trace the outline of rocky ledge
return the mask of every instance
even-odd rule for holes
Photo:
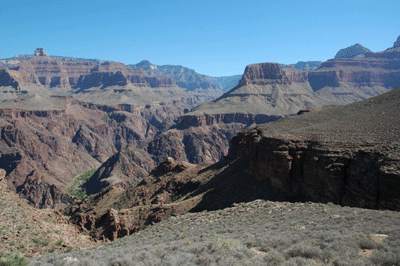
[[[242,86],[252,84],[258,85],[277,84],[291,84],[290,80],[286,76],[279,63],[261,63],[259,64],[253,64],[247,66],[241,80],[239,82],[239,86]]]
[[[259,180],[266,180],[270,182],[272,187],[287,194],[289,199],[322,202],[332,202],[337,204],[367,208],[400,210],[400,143],[398,137],[400,132],[399,119],[400,88],[385,94],[357,103],[324,109],[262,125],[252,130],[243,132],[233,138],[229,156],[234,157],[244,155],[248,158],[252,175]]]

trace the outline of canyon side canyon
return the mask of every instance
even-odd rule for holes
[[[279,190],[276,197],[284,195],[288,198],[332,202],[363,207],[397,209],[397,205],[386,198],[387,191],[395,198],[388,185],[397,175],[393,165],[373,164],[367,162],[398,160],[389,153],[376,154],[375,150],[393,149],[394,155],[398,151],[396,142],[380,146],[381,140],[354,140],[356,147],[327,144],[316,135],[306,135],[301,139],[292,136],[285,139],[267,138],[269,130],[274,131],[273,125],[286,125],[285,121],[308,119],[320,115],[336,110],[339,119],[349,107],[329,107],[357,102],[388,92],[400,86],[400,48],[397,41],[394,46],[382,52],[374,53],[358,45],[344,49],[333,59],[321,63],[317,69],[310,63],[282,67],[279,63],[261,63],[248,65],[241,76],[215,78],[199,74],[193,70],[179,66],[156,66],[147,61],[127,66],[117,62],[49,56],[43,49],[36,49],[33,56],[22,56],[0,60],[0,131],[0,168],[5,169],[8,186],[14,191],[29,200],[35,207],[59,209],[80,202],[67,191],[77,176],[91,169],[98,169],[84,186],[89,195],[108,190],[123,190],[141,183],[148,174],[168,158],[187,163],[176,163],[179,169],[193,169],[191,164],[216,163],[224,158],[246,154],[246,158],[238,159],[241,163],[248,162],[251,175],[259,182],[270,182],[273,190]],[[324,196],[313,190],[307,184],[322,182],[332,190]],[[358,180],[368,165],[380,177],[369,181]],[[316,176],[325,169],[330,169],[326,179],[320,181]],[[396,115],[378,106],[376,112],[386,112],[388,119]],[[311,113],[293,118],[300,110]],[[372,193],[369,189],[377,184],[379,188]],[[186,205],[185,212],[197,205]],[[364,190],[360,189],[350,184],[361,184]],[[234,136],[244,129],[251,131]],[[267,167],[265,161],[275,162]],[[339,176],[346,172],[344,181]],[[261,174],[273,173],[267,178]],[[399,132],[396,127],[388,131]],[[300,123],[299,130],[307,125]],[[376,119],[384,122],[384,116]],[[254,127],[267,122],[266,126]]]

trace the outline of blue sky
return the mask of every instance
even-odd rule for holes
[[[51,55],[56,55],[117,61],[127,64],[134,64],[146,59],[157,65],[169,64],[180,65],[195,69],[199,73],[215,76],[242,74],[246,65],[261,62],[295,63],[299,61],[326,60],[333,58],[339,49],[359,43],[375,52],[391,47],[400,33],[400,0],[361,1],[323,0],[238,1],[234,0],[226,1],[191,0],[181,1],[167,0],[115,1],[64,1],[52,0],[20,1],[16,0],[3,2],[0,11],[0,58],[8,58],[18,54],[32,54],[35,48],[42,47]]]

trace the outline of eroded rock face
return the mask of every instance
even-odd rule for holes
[[[304,83],[308,81],[308,71],[304,71],[298,70],[294,68],[291,66],[285,66],[283,69],[284,72],[288,78],[291,82],[302,83]]]
[[[5,69],[0,69],[0,86],[6,86],[4,87],[10,86],[16,89],[19,88],[19,84],[17,80],[11,75],[9,70]]]
[[[49,56],[43,48],[37,48],[36,50],[35,48],[34,55],[35,56]]]
[[[104,170],[99,170],[99,183],[103,182],[107,185],[122,182],[129,185],[135,184],[149,172],[153,166],[153,159],[144,151],[125,151],[128,147],[137,148],[149,142],[159,133],[172,125],[187,106],[172,103],[152,106],[131,106],[127,105],[111,107],[79,102],[71,97],[29,97],[21,102],[21,107],[40,104],[44,108],[52,107],[48,110],[0,109],[0,167],[7,171],[7,178],[10,188],[27,198],[37,207],[44,207],[60,208],[77,199],[66,194],[66,188],[70,186],[75,175],[97,167],[109,160],[109,168],[106,163]],[[104,173],[108,173],[107,180],[103,180]],[[55,102],[59,107],[55,108]]]
[[[12,70],[11,77],[16,81],[23,84],[28,84],[32,83],[47,86],[51,88],[56,87],[67,88],[84,89],[93,87],[124,86],[130,83],[140,86],[148,86],[153,88],[174,86],[175,84],[170,77],[160,77],[150,76],[143,70],[138,68],[134,69],[117,62],[97,62],[77,60],[76,62],[68,61],[60,61],[53,58],[48,55],[43,48],[39,48],[34,51],[34,56],[26,60],[20,61],[18,65],[12,67],[10,71]],[[7,86],[10,82],[10,78],[0,79],[0,85]],[[13,84],[14,87],[18,85]]]
[[[242,86],[250,84],[262,85],[271,84],[290,84],[290,81],[285,74],[281,67],[279,63],[262,63],[260,64],[253,64],[247,66],[241,80],[239,82],[239,86]]]
[[[79,226],[84,230],[89,230],[92,236],[99,239],[108,239],[112,240],[143,229],[146,225],[150,225],[171,217],[186,213],[190,211],[215,210],[231,206],[235,202],[251,201],[257,198],[263,198],[261,192],[265,194],[268,189],[267,182],[251,180],[243,160],[226,160],[213,165],[208,164],[194,165],[184,162],[178,162],[170,158],[169,157],[136,186],[122,189],[119,185],[105,188],[95,195],[89,196],[82,201],[70,206],[64,210],[64,214],[71,216],[71,221]]]
[[[266,124],[249,131],[241,133],[232,140],[232,147],[228,156],[240,156],[244,153],[249,158],[251,171],[254,177],[260,180],[268,180],[274,188],[286,193],[290,199],[297,199],[354,206],[367,208],[400,210],[400,167],[400,147],[396,136],[400,131],[398,124],[399,114],[400,89],[396,89],[388,93],[358,103],[324,109],[270,124]]]
[[[382,52],[373,53],[360,45],[355,45],[340,51],[334,59],[322,63],[320,67],[315,71],[310,72],[308,78],[311,86],[315,91],[325,87],[334,87],[338,88],[342,87],[346,84],[352,86],[354,91],[359,90],[363,91],[372,96],[385,92],[384,89],[392,89],[400,86],[399,82],[400,72],[400,51],[397,49],[388,49]],[[374,95],[374,91],[379,93]]]
[[[130,148],[129,147],[120,151],[113,155],[105,161],[84,186],[88,195],[90,195],[98,192],[102,189],[109,186],[115,185],[122,182],[126,184],[127,187],[138,184],[142,179],[148,175],[151,170],[155,167],[154,161],[148,153],[144,149]]]
[[[63,62],[55,60],[50,57],[45,55],[44,54],[32,57],[28,60],[21,61],[17,66],[10,68],[21,75],[30,75],[35,78],[33,78],[30,80],[26,80],[26,83],[34,83],[38,84],[34,80],[38,80],[40,82],[39,84],[47,86],[54,87],[60,86],[63,87],[70,87],[75,84],[80,75],[88,74],[93,67],[95,67],[95,64],[91,62]],[[36,53],[41,54],[40,51]]]

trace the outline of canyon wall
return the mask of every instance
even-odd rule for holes
[[[242,132],[232,139],[232,145],[228,156],[233,157],[245,155],[249,160],[251,174],[259,180],[266,180],[271,183],[272,187],[287,194],[289,199],[321,202],[368,208],[400,210],[400,148],[398,142],[399,126],[397,122],[399,118],[400,89],[396,89],[388,93],[358,103],[324,109],[261,126],[249,131]]]
[[[68,195],[66,190],[72,183],[75,176],[93,168],[97,168],[115,154],[129,147],[138,149],[152,140],[156,135],[170,127],[176,122],[178,117],[190,106],[187,102],[172,102],[159,105],[134,106],[130,105],[118,106],[99,106],[95,104],[79,102],[71,97],[49,97],[28,96],[23,100],[19,100],[20,107],[12,109],[0,108],[0,167],[6,170],[9,187],[30,200],[34,206],[58,208],[70,203],[77,199]],[[129,158],[138,169],[130,175],[123,171],[118,177],[123,177],[123,181],[130,185],[135,184],[150,171],[153,165],[153,160],[144,153],[145,159],[139,154],[135,157],[128,154]],[[24,109],[32,103],[53,107],[48,110],[34,110]],[[18,107],[18,102],[9,100],[14,107]]]

